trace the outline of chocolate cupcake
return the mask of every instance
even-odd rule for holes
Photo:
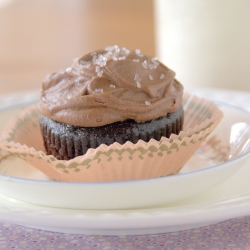
[[[68,160],[86,153],[89,148],[96,148],[102,144],[110,145],[115,142],[123,144],[129,141],[137,143],[140,139],[147,142],[152,138],[159,141],[162,136],[169,137],[172,133],[177,134],[182,130],[183,120],[182,98],[183,87],[175,78],[175,73],[154,58],[141,54],[139,50],[130,50],[116,46],[112,46],[102,50],[95,51],[75,60],[72,66],[46,77],[43,83],[43,88],[39,108],[41,114],[40,125],[47,154],[53,154],[57,159]]]

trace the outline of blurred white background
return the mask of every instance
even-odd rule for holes
[[[177,74],[177,78],[187,87],[211,87],[250,90],[250,0],[210,0],[155,0],[155,10],[156,46],[158,58],[171,68],[175,70]]]

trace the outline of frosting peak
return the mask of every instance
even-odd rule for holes
[[[175,73],[156,59],[142,54],[139,50],[129,50],[125,48],[120,49],[118,46],[110,46],[103,50],[97,50],[74,60],[72,66],[47,76],[43,82],[43,88],[39,108],[41,113],[53,120],[66,123],[77,126],[88,127],[94,127],[101,126],[115,122],[130,119],[140,122],[156,119],[165,116],[169,113],[175,112],[180,106],[182,101],[183,87],[175,78]]]

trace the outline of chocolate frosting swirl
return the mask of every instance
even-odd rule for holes
[[[182,101],[183,87],[175,78],[175,73],[154,58],[141,54],[140,50],[129,50],[125,48],[120,49],[118,46],[110,46],[103,50],[97,50],[74,60],[72,67],[57,72],[47,76],[43,82],[43,87],[39,107],[41,113],[53,120],[77,126],[88,127],[95,127],[129,119],[132,119],[138,122],[142,122],[159,118],[176,111],[180,106]]]

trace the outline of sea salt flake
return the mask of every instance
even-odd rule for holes
[[[134,80],[137,82],[140,82],[141,80],[141,79],[138,74],[135,74]]]
[[[65,71],[68,73],[72,72],[73,68],[72,67],[68,67]]]
[[[153,61],[155,69],[159,64],[159,62],[155,61]]]
[[[118,48],[118,46],[116,45],[112,46],[108,46],[104,49],[107,51],[112,51]]]
[[[106,65],[107,64],[103,61],[101,61],[97,63],[100,65],[98,66],[102,67]]]
[[[151,103],[149,101],[145,101],[145,105],[149,106]]]
[[[138,56],[140,53],[140,49],[136,49],[135,51]]]
[[[102,60],[103,59],[103,55],[102,54],[98,54],[97,58],[99,59],[97,60]]]
[[[153,80],[153,76],[151,75],[149,75],[149,79],[152,80]]]
[[[71,93],[70,95],[69,93],[67,96],[67,99],[71,99],[72,97]]]
[[[124,51],[127,55],[130,51],[130,50],[124,47],[123,46],[122,51]]]
[[[99,93],[103,93],[103,89],[101,88],[99,88],[94,90],[96,91],[94,92]]]
[[[107,58],[105,54],[104,57],[102,54],[99,58],[100,63],[101,62],[105,62],[106,65]]]
[[[115,56],[114,55],[112,59],[115,61],[117,61],[119,59]]]
[[[115,88],[116,86],[112,84],[110,84],[111,89],[112,88]]]
[[[101,70],[96,74],[100,77],[101,77],[103,73],[103,71]]]
[[[144,60],[142,64],[143,67],[145,68],[149,67],[148,66],[147,60]]]
[[[95,72],[97,72],[97,74],[100,70],[100,66],[96,66],[95,68]]]
[[[79,77],[75,80],[75,85],[80,85],[80,82],[83,81],[84,81],[84,77],[81,76]]]
[[[141,85],[139,81],[137,81],[136,84],[137,88],[141,88]]]
[[[120,48],[118,46],[115,50],[116,53],[120,53]]]
[[[157,60],[157,57],[155,57],[150,60],[153,62]]]
[[[117,59],[122,60],[126,59],[126,57],[124,56],[122,56]]]
[[[80,63],[82,65],[89,65],[91,63],[88,61],[81,60]]]
[[[93,63],[97,64],[101,67],[104,67],[102,66],[106,65],[107,58],[100,54],[99,53],[97,57],[95,54],[92,60]]]
[[[140,49],[136,49],[135,51],[137,55],[138,56],[142,57],[143,55],[142,53],[141,55]]]
[[[165,78],[165,74],[161,74],[160,79],[164,79]]]
[[[133,59],[134,62],[139,62],[139,59]]]
[[[111,54],[112,56],[112,52],[110,51],[108,51],[107,54],[108,58]]]
[[[152,69],[156,68],[155,67],[154,64],[149,64],[149,68]]]

